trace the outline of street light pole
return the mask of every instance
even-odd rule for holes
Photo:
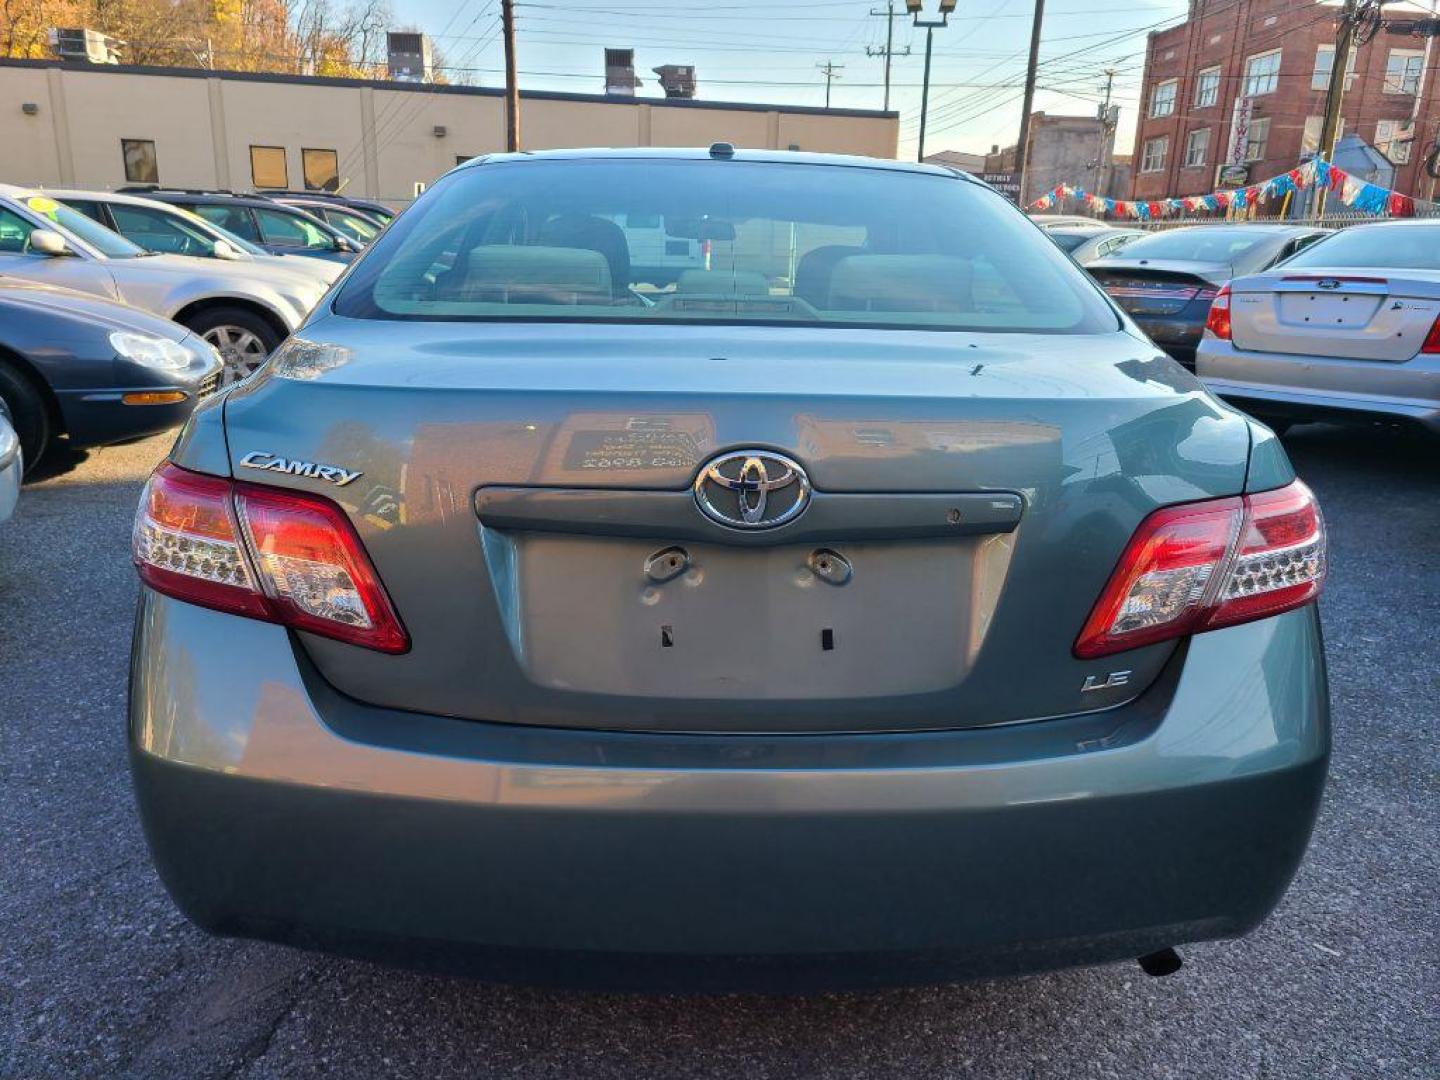
[[[914,27],[926,29],[926,44],[924,70],[922,85],[922,100],[919,127],[917,160],[924,161],[927,122],[928,118],[928,96],[929,92],[934,29],[947,27],[950,14],[955,10],[957,0],[939,0],[939,19],[922,19],[923,9],[923,0],[906,0],[907,13],[912,14]]]

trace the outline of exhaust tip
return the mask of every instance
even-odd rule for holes
[[[1154,977],[1162,977],[1171,975],[1179,971],[1182,966],[1183,962],[1179,954],[1172,947],[1138,957],[1138,963],[1146,975]]]

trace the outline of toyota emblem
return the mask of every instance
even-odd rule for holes
[[[720,455],[703,466],[694,482],[694,497],[701,511],[714,522],[736,529],[760,529],[776,527],[795,519],[808,505],[811,489],[808,477],[800,465],[784,455],[762,450],[741,450]]]

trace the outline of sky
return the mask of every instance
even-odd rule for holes
[[[880,108],[883,102],[883,56],[866,54],[883,48],[886,34],[885,0],[536,0],[517,4],[517,52],[521,88],[599,93],[603,88],[603,47],[634,47],[642,97],[663,96],[651,69],[665,63],[696,65],[700,98],[719,100],[822,106],[826,80],[818,66],[832,61],[840,70],[831,87],[833,107]],[[962,0],[946,28],[935,31],[926,153],[946,150],[980,152],[1016,142],[1034,0]],[[1115,70],[1112,100],[1122,107],[1116,152],[1131,151],[1147,32],[1182,22],[1187,0],[1049,0],[1046,6],[1035,110],[1091,116],[1103,97],[1106,68]],[[451,79],[494,86],[504,83],[498,0],[392,0],[397,25],[414,25],[429,34],[442,53]],[[916,155],[925,36],[903,13],[904,0],[895,0],[894,49],[892,76],[891,107],[901,115],[900,157]],[[938,10],[938,0],[924,0],[927,16]]]

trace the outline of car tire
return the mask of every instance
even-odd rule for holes
[[[281,336],[263,317],[248,309],[236,307],[215,307],[202,310],[183,321],[186,326],[220,351],[225,366],[222,372],[221,385],[228,386],[250,375],[280,343]]]
[[[0,398],[4,399],[20,442],[26,474],[30,473],[40,460],[53,438],[53,426],[51,414],[44,397],[25,374],[10,364],[0,360]]]

